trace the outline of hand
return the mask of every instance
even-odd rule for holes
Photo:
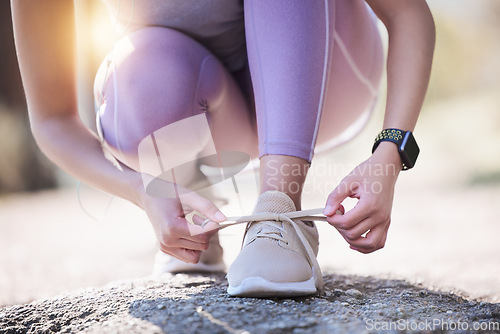
[[[328,197],[324,213],[327,217],[327,221],[339,231],[346,241],[350,244],[350,248],[366,254],[373,252],[384,247],[390,223],[395,183],[401,169],[401,163],[396,146],[392,143],[381,143],[372,156],[357,167],[347,176],[340,183]],[[342,215],[334,213],[339,209],[343,212],[342,202],[346,197],[357,198],[358,202],[353,209]]]
[[[154,197],[147,194],[143,188],[140,190],[141,206],[146,212],[153,226],[159,246],[160,250],[185,262],[190,263],[196,263],[199,261],[202,251],[207,250],[209,245],[209,241],[217,232],[218,224],[213,222],[223,222],[226,218],[213,203],[192,191],[180,191],[180,198],[164,198]],[[195,224],[189,223],[186,219],[186,213],[191,210],[196,211],[204,215],[212,221],[203,227],[199,226],[203,221],[203,218],[197,215],[192,216]]]

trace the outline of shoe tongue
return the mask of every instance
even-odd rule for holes
[[[267,191],[260,195],[256,206],[253,212],[254,213],[270,212],[275,213],[285,213],[295,211],[296,209],[294,204],[290,197],[284,193],[279,191]]]

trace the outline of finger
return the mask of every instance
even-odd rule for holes
[[[385,245],[387,238],[389,227],[391,222],[389,220],[389,222],[386,227],[378,246],[379,248],[380,249],[384,247],[385,247]]]
[[[186,206],[186,207],[181,208],[183,209],[183,212],[185,216],[186,216],[192,213],[193,212],[192,208]]]
[[[368,204],[364,199],[360,199],[354,207],[350,210],[346,212],[342,215],[333,215],[327,218],[327,222],[338,229],[348,230],[352,228],[371,216],[373,210],[372,206]]]
[[[227,219],[225,216],[213,203],[199,195],[194,192],[190,192],[180,196],[180,199],[183,205],[187,205],[194,210],[204,215],[211,220],[215,222],[221,222]]]
[[[376,226],[369,231],[365,237],[362,237],[355,240],[348,241],[352,248],[359,251],[363,253],[370,253],[374,251],[379,249],[379,243],[383,236],[386,231],[385,224],[381,224]]]
[[[191,240],[187,238],[180,237],[179,235],[173,234],[165,234],[160,236],[158,239],[159,243],[166,247],[180,248],[184,248],[199,251],[203,251],[207,249],[210,241],[210,237],[206,236],[197,240]]]
[[[197,238],[191,238],[200,235],[205,235],[209,239],[216,234],[219,228],[218,224],[209,220],[209,221],[202,225],[206,220],[198,215],[193,215],[193,224],[188,224],[187,226],[189,231],[190,239],[196,241],[205,240],[205,236],[201,236],[201,239]]]
[[[190,240],[182,238],[180,238],[175,242],[169,245],[169,246],[179,248],[183,248],[191,250],[202,251],[204,251],[208,249],[209,245],[209,240],[206,242],[197,242]]]
[[[330,194],[327,199],[325,207],[324,212],[323,212],[325,216],[332,216],[339,208],[344,199],[350,196],[353,192],[351,188],[350,182],[348,178],[345,178]]]
[[[220,225],[217,223],[202,217],[198,215],[194,215],[193,218],[193,223],[201,227],[206,232],[213,231],[211,230],[216,230],[220,229]]]
[[[386,223],[384,223],[376,226],[369,231],[366,235],[367,238],[371,238],[371,244],[373,249],[374,247],[374,250],[380,249],[381,242],[384,237],[384,235],[386,235],[388,229],[387,228]],[[371,245],[368,245],[368,249],[369,247]]]
[[[356,240],[360,238],[371,229],[374,225],[375,224],[373,220],[368,218],[360,222],[360,223],[349,229],[345,229],[337,228],[337,229],[342,236],[349,242],[349,241]]]
[[[182,261],[188,263],[198,263],[200,259],[202,251],[196,251],[182,248],[178,248],[166,246],[160,243],[159,247],[161,251]]]
[[[174,244],[178,239],[184,239],[199,243],[208,243],[211,237],[217,233],[217,229],[205,229],[198,225],[190,223],[183,217],[178,217],[169,228],[169,232],[167,236],[169,242],[168,245]]]

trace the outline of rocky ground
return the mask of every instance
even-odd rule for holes
[[[278,299],[236,298],[226,294],[227,283],[222,274],[205,276],[180,274],[122,282],[115,282],[101,289],[91,288],[24,305],[12,306],[0,309],[0,333],[185,333],[380,333],[417,330],[421,332],[439,331],[456,333],[500,332],[500,304],[471,301],[456,294],[434,291],[399,280],[387,280],[370,277],[335,275],[326,275],[326,289],[321,295],[306,298]]]

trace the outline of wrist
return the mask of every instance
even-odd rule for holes
[[[175,188],[174,183],[164,180],[159,177],[154,177],[151,175],[146,173],[142,173],[134,171],[134,175],[129,184],[131,185],[133,199],[128,200],[144,210],[148,207],[150,202],[155,198],[160,198],[164,200],[162,205],[178,205],[179,199],[179,195],[181,196],[187,192],[183,187],[179,185]]]
[[[402,168],[402,161],[398,150],[398,146],[391,142],[385,141],[387,142],[381,142],[371,156],[378,162],[390,166],[394,166],[393,169],[398,175]]]
[[[130,189],[130,194],[128,199],[130,202],[143,209],[143,204],[147,194],[142,177],[141,172],[132,171],[131,174],[132,174],[129,181]]]
[[[395,144],[397,148],[401,162],[401,166],[402,170],[406,170],[410,169],[414,166],[420,151],[420,150],[411,131],[406,131],[398,129],[393,128],[389,128],[381,131],[376,138],[374,144],[372,148],[372,153],[374,153],[382,142],[390,142]],[[384,148],[383,152],[384,151],[388,152]],[[393,150],[389,150],[389,152]]]

